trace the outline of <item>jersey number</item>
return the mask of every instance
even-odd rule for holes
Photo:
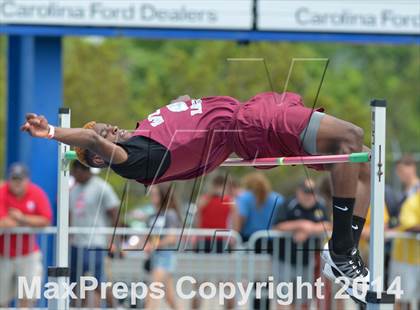
[[[160,108],[153,113],[148,116],[148,120],[153,128],[165,122],[164,121],[163,117],[160,114]]]
[[[202,100],[200,99],[195,99],[191,101],[191,105],[190,107],[184,102],[183,101],[172,103],[166,106],[167,107],[169,111],[177,113],[186,111],[190,108],[190,115],[193,116],[198,114],[202,114]],[[148,116],[148,122],[149,120],[151,127],[155,127],[165,122],[162,115],[161,114],[160,108],[153,113]]]

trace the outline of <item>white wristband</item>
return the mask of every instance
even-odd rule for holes
[[[55,127],[51,125],[48,125],[49,129],[48,133],[47,138],[50,139],[54,138],[55,132]]]

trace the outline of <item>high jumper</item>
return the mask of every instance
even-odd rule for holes
[[[192,179],[212,171],[224,163],[231,153],[235,153],[244,159],[250,161],[260,158],[290,156],[305,156],[331,154],[345,154],[370,151],[363,143],[364,133],[361,128],[353,124],[323,113],[321,109],[315,111],[304,106],[301,96],[290,92],[281,93],[268,92],[260,93],[243,103],[231,97],[223,96],[205,97],[198,99],[192,99],[187,95],[182,96],[156,111],[138,123],[134,131],[123,130],[109,124],[89,122],[82,128],[61,128],[50,125],[45,117],[30,113],[26,115],[26,121],[21,128],[33,137],[50,138],[75,147],[78,158],[82,163],[92,167],[109,167],[122,177],[135,180],[146,185],[169,181]],[[370,163],[333,164],[309,164],[308,166],[317,170],[329,171],[331,175],[333,196],[333,229],[331,238],[325,246],[321,255],[325,263],[323,273],[332,280],[342,277],[349,279],[352,284],[347,291],[351,296],[361,302],[365,302],[360,284],[369,282],[369,273],[357,249],[370,201]]]

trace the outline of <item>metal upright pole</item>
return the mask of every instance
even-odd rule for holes
[[[68,252],[69,216],[69,162],[64,155],[70,150],[69,146],[63,143],[59,143],[58,170],[58,196],[57,219],[56,250],[56,266],[48,268],[48,276],[51,278],[55,278],[59,288],[60,295],[65,292],[65,288],[69,283]],[[69,309],[69,300],[67,295],[66,297],[55,300],[50,300],[48,309],[65,310]],[[70,110],[67,108],[60,108],[59,113],[60,127],[66,128],[70,128]]]
[[[385,293],[384,280],[384,219],[385,197],[385,158],[386,150],[385,146],[386,134],[386,101],[376,99],[371,101],[372,115],[372,128],[371,173],[371,217],[369,266],[370,272],[370,287],[366,299],[368,304],[368,310],[379,309],[392,309],[393,297]]]

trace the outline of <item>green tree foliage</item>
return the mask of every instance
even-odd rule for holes
[[[385,98],[389,100],[388,121],[388,139],[399,143],[403,151],[420,151],[417,141],[419,137],[420,99],[418,88],[420,77],[420,58],[418,46],[365,45],[261,42],[244,44],[220,41],[147,41],[119,38],[100,40],[65,38],[64,43],[64,91],[65,105],[72,108],[72,127],[81,126],[86,122],[92,120],[107,122],[129,129],[134,128],[136,122],[179,95],[188,94],[193,97],[220,95],[234,96],[243,102],[259,92],[274,90],[280,92],[284,90],[301,93],[307,107],[324,107],[328,113],[359,125],[365,129],[365,143],[370,144],[370,114],[369,101],[373,98]],[[284,187],[306,174],[315,175],[301,167],[274,169],[268,172],[275,185]],[[4,129],[4,95],[5,63],[4,42],[0,41],[0,107],[1,111],[0,124]],[[239,175],[251,170],[245,169],[228,169],[234,174]],[[1,157],[4,153],[4,140],[0,140]],[[238,61],[238,58],[256,58],[252,61]],[[121,184],[120,179],[112,176],[113,183]],[[328,66],[322,85],[321,81],[327,62]],[[3,129],[0,139],[4,139]]]
[[[72,126],[81,126],[88,121],[95,120],[123,125],[129,114],[124,111],[129,104],[129,76],[125,73],[123,60],[121,56],[119,44],[117,40],[108,40],[101,43],[93,43],[96,41],[90,41],[78,39],[65,40],[64,47],[64,97],[65,105],[71,107],[73,115],[72,121]]]

